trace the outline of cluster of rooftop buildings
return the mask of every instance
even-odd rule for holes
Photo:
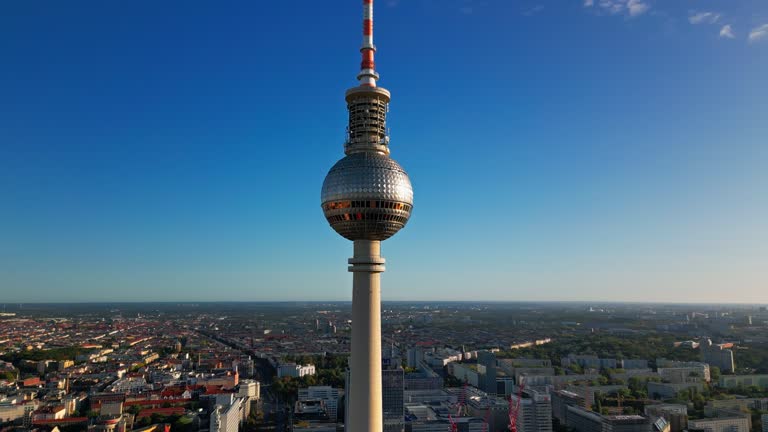
[[[110,319],[77,318],[39,319],[8,317],[0,321],[3,338],[0,355],[19,359],[13,364],[7,361],[0,362],[0,371],[10,372],[0,376],[0,424],[22,430],[48,431],[58,428],[94,431],[127,431],[150,425],[158,419],[170,416],[185,417],[190,422],[207,426],[207,430],[236,430],[249,415],[251,406],[260,398],[259,382],[248,378],[255,375],[253,359],[175,321],[154,317],[123,318],[118,316]]]
[[[621,334],[628,323],[616,324],[621,313],[607,308],[594,308],[584,321],[536,321],[524,315],[499,331],[484,310],[424,306],[385,308],[383,328],[385,432],[444,430],[453,421],[459,430],[504,430],[509,414],[509,400],[520,401],[519,430],[550,432],[558,423],[579,432],[592,428],[638,430],[690,430],[689,425],[711,432],[748,432],[759,424],[760,416],[743,423],[744,410],[765,409],[763,398],[738,398],[736,402],[708,401],[707,410],[680,410],[676,399],[681,393],[700,394],[714,388],[734,394],[748,388],[768,389],[768,375],[743,373],[734,362],[743,339],[719,336],[716,344],[709,339],[713,322],[746,329],[763,328],[764,317],[756,312],[751,323],[736,315],[644,311],[641,319],[681,326],[678,350],[691,350],[690,361],[613,357],[572,352],[557,359],[498,358],[512,349],[547,344],[565,335]],[[346,308],[323,310],[312,308],[267,316],[254,316],[201,313],[170,317],[158,313],[126,317],[118,313],[105,316],[38,318],[15,315],[0,318],[0,399],[0,423],[41,430],[77,425],[94,430],[138,430],[156,423],[157,419],[185,417],[203,430],[239,430],[253,408],[258,366],[271,369],[274,377],[291,380],[315,377],[318,385],[300,389],[289,404],[295,431],[343,428],[345,389],[322,384],[323,365],[296,360],[303,356],[348,355],[350,316]],[[597,407],[599,399],[619,399],[630,382],[640,382],[646,399],[631,413],[614,405]],[[274,401],[263,413],[277,413]],[[722,372],[715,380],[714,366]]]

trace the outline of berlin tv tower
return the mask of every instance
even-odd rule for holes
[[[344,150],[346,155],[331,168],[324,181],[321,194],[322,209],[332,228],[342,236],[354,242],[353,256],[349,261],[349,271],[353,273],[352,330],[349,388],[347,392],[348,408],[346,430],[353,432],[379,432],[383,431],[382,404],[380,275],[385,269],[385,261],[380,254],[381,241],[389,238],[406,225],[413,207],[413,191],[409,178],[401,166],[391,158],[386,123],[390,92],[376,85],[379,75],[375,72],[373,34],[373,0],[363,0],[363,33],[361,69],[357,77],[361,84],[346,91],[346,98],[349,120]]]

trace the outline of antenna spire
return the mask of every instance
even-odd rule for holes
[[[376,87],[376,82],[380,77],[375,71],[374,54],[376,50],[373,40],[373,0],[363,0],[363,38],[362,45],[360,50],[362,59],[360,72],[357,77],[362,86]]]

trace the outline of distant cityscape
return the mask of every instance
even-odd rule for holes
[[[511,423],[520,432],[768,432],[768,310],[763,306],[598,304],[562,303],[393,303],[382,304],[382,390],[384,431],[453,431],[488,432],[509,431]],[[6,304],[0,317],[0,431],[343,431],[346,414],[351,322],[351,303],[128,303],[124,304]]]

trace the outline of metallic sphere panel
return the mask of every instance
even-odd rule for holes
[[[413,190],[409,179],[403,168],[395,161],[387,156],[370,152],[362,152],[349,155],[337,162],[330,170],[324,181],[320,201],[325,202],[349,199],[383,199],[413,204]]]
[[[413,202],[413,190],[408,176],[399,164],[385,155],[369,152],[362,152],[349,155],[337,162],[331,169],[325,179],[321,194],[322,205],[326,218],[334,229],[341,235],[350,240],[383,240],[392,236],[407,223],[411,213]]]

